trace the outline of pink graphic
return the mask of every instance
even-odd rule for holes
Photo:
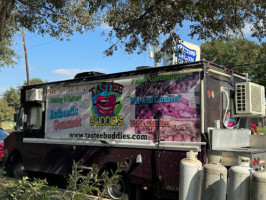
[[[235,126],[236,125],[236,121],[233,119],[231,118],[227,120],[227,126],[230,128]]]
[[[116,104],[116,99],[115,95],[110,95],[106,97],[107,96],[101,96],[99,95],[96,100],[96,104],[98,112],[102,115],[112,115],[114,111]]]

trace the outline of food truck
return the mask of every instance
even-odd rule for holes
[[[114,199],[132,198],[136,192],[136,188],[143,188],[153,190],[155,194],[160,196],[169,195],[176,196],[179,186],[179,166],[180,160],[186,157],[186,152],[192,150],[199,153],[198,158],[204,163],[208,163],[212,157],[219,156],[222,164],[229,167],[237,163],[238,156],[247,156],[251,158],[250,165],[254,168],[258,166],[257,160],[266,158],[265,150],[252,148],[250,144],[250,117],[265,115],[265,96],[264,87],[250,82],[248,76],[236,73],[224,67],[202,60],[202,61],[159,67],[140,67],[133,71],[110,74],[91,72],[79,74],[73,79],[23,87],[21,91],[21,106],[17,129],[5,141],[5,158],[7,169],[12,176],[19,177],[26,171],[32,171],[63,175],[71,174],[73,161],[79,162],[83,166],[90,166],[96,163],[100,168],[116,170],[117,163],[125,164],[125,170],[119,182],[120,186],[109,189],[109,196]]]

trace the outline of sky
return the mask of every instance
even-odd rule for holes
[[[154,62],[153,59],[149,58],[149,53],[145,51],[142,55],[131,54],[127,54],[122,48],[115,52],[113,56],[107,58],[102,52],[111,45],[105,41],[106,37],[101,36],[102,31],[108,31],[109,27],[103,26],[93,31],[89,31],[83,34],[77,34],[72,37],[71,41],[60,41],[48,36],[42,37],[42,36],[25,31],[29,70],[29,74],[30,78],[40,78],[49,82],[70,79],[74,77],[77,73],[87,71],[96,71],[106,73],[113,73],[134,70],[139,66],[154,66]],[[20,58],[14,67],[6,67],[0,69],[0,95],[2,95],[5,91],[11,87],[15,88],[23,84],[26,79],[26,74],[25,59],[22,38],[22,34],[15,35],[15,43],[14,48]],[[204,41],[198,41],[197,38],[192,39],[188,37],[189,31],[188,25],[185,25],[178,33],[181,37],[182,40],[199,45]]]

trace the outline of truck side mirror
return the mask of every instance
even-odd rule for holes
[[[19,131],[19,126],[17,124],[14,128],[15,131]]]
[[[27,122],[27,115],[25,114],[23,114],[22,118],[22,122],[25,123]]]
[[[14,128],[15,131],[18,131],[23,130],[23,127],[18,125],[17,124]]]

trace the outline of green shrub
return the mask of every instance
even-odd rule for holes
[[[31,180],[27,177],[23,177],[23,180],[10,179],[4,177],[5,171],[0,167],[0,199],[3,200],[47,200],[53,199],[72,200],[83,200],[84,198],[88,199],[85,195],[91,195],[98,196],[100,199],[107,196],[107,185],[114,184],[118,181],[124,168],[124,166],[118,164],[117,170],[113,171],[109,169],[102,171],[99,170],[98,166],[94,164],[89,168],[84,167],[74,161],[72,169],[72,174],[69,175],[67,189],[59,191],[56,187],[49,187],[46,179],[35,179]],[[81,167],[86,168],[86,170],[79,168]]]
[[[28,177],[23,177],[23,179],[22,180],[18,180],[9,178],[2,176],[6,173],[5,172],[2,167],[1,169],[0,167],[0,199],[3,200],[11,200],[9,199],[18,200],[50,200],[50,196],[56,193],[57,193],[57,188],[53,187],[53,188],[49,187],[47,182],[46,179],[42,180],[43,179],[33,179],[31,182]]]
[[[50,195],[54,193],[55,192],[54,188],[49,188],[46,179],[42,180],[43,179],[34,179],[33,181],[29,181],[29,178],[27,177],[23,177],[23,179],[18,181],[18,182],[15,186],[15,190],[12,194],[11,192],[11,197],[15,200],[32,200],[36,199],[46,200],[50,200]]]
[[[117,169],[114,173],[111,169],[108,171],[105,170],[101,172],[100,171],[97,165],[92,165],[89,169],[89,171],[85,174],[84,175],[84,170],[79,170],[80,165],[79,164],[79,163],[74,162],[73,164],[72,173],[69,177],[68,182],[68,186],[66,191],[63,196],[63,199],[78,200],[84,199],[84,197],[86,194],[98,196],[98,197],[102,198],[106,196],[107,186],[107,185],[112,184],[114,184],[120,177],[120,173],[124,170],[123,166],[118,164]]]

